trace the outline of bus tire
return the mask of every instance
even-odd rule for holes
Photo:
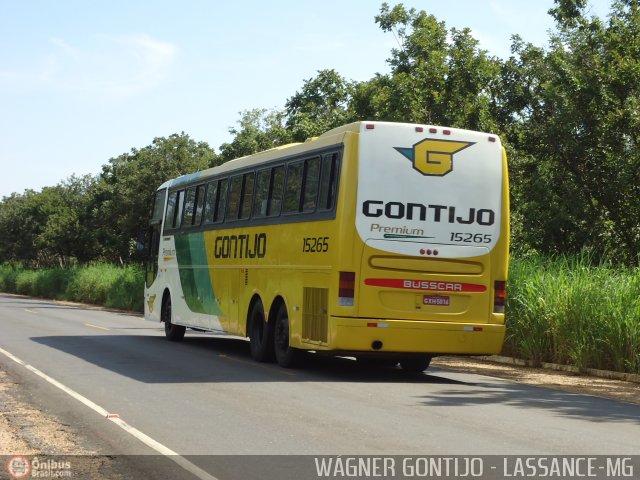
[[[258,299],[253,305],[249,315],[249,326],[250,348],[252,358],[259,362],[269,362],[273,361],[275,357],[274,344],[274,333],[273,324],[266,321],[266,319],[262,302]]]
[[[185,337],[186,327],[178,325],[172,324],[172,307],[170,294],[166,296],[163,302],[162,311],[162,320],[164,323],[165,330],[165,334],[166,338],[170,341],[179,342]]]
[[[432,357],[428,356],[422,356],[420,357],[411,357],[400,359],[400,365],[405,372],[410,373],[420,373],[424,371],[429,367]]]
[[[278,364],[285,368],[293,368],[299,363],[301,352],[297,349],[291,347],[289,343],[290,335],[289,321],[286,307],[283,303],[277,312],[274,328],[274,344],[275,356]]]

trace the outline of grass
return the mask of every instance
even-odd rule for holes
[[[547,258],[534,256],[526,258],[513,258],[511,264],[507,308],[507,338],[504,349],[506,354],[530,360],[535,363],[548,362],[573,365],[582,369],[591,368],[640,373],[640,268],[613,267],[607,264],[593,265],[587,256]]]
[[[503,350],[504,354],[529,360],[536,364],[547,362],[574,365],[581,369],[593,368],[635,373],[640,373],[640,268],[628,268],[594,263],[587,256],[546,258],[540,256],[512,257],[508,287],[507,314],[507,336]],[[143,311],[144,272],[141,268],[132,266],[122,267],[105,264],[95,264],[67,269],[58,268],[34,270],[0,264],[0,291],[11,292],[40,297],[83,302],[130,310]]]
[[[143,302],[144,274],[141,268],[133,266],[120,267],[108,264],[94,264],[63,269],[59,268],[51,268],[34,270],[26,269],[19,265],[15,266],[5,264],[0,266],[0,291],[15,293],[37,297],[81,302],[102,305],[108,307],[143,312]]]

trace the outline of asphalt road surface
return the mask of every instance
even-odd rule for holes
[[[0,294],[0,365],[33,391],[33,400],[100,442],[102,454],[176,454],[185,459],[182,469],[198,463],[196,455],[494,455],[640,455],[640,405],[512,383],[507,380],[432,367],[421,375],[407,375],[399,369],[364,368],[351,359],[309,356],[304,368],[289,371],[274,364],[258,364],[251,359],[247,340],[188,331],[182,344],[165,341],[162,325],[149,322],[137,316]]]

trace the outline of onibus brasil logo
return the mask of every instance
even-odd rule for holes
[[[412,162],[414,168],[424,175],[429,176],[443,176],[449,173],[453,170],[453,155],[474,144],[476,142],[467,142],[427,138],[415,144],[411,148],[401,147],[393,147],[400,153]]]

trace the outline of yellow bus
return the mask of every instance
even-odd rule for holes
[[[509,241],[509,209],[507,159],[499,138],[491,134],[436,126],[381,122],[353,122],[302,143],[288,145],[227,162],[220,166],[170,180],[157,189],[150,226],[145,293],[145,318],[163,323],[168,340],[182,340],[187,328],[248,337],[252,358],[262,362],[275,360],[284,367],[295,366],[303,350],[354,357],[360,360],[380,359],[414,372],[426,370],[432,357],[444,354],[492,354],[500,352],[505,334],[505,304]]]

